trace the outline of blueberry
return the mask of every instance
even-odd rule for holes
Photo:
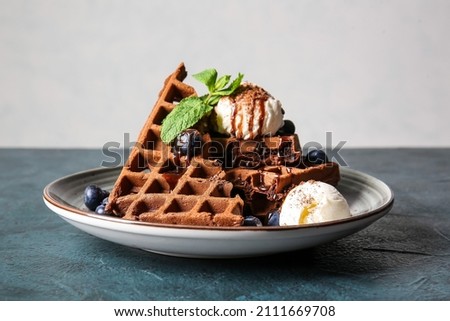
[[[109,198],[110,197],[105,197],[101,203],[101,205],[107,206],[106,205],[108,204]]]
[[[186,156],[191,157],[197,154],[198,155],[200,154],[202,145],[202,139],[201,135],[197,130],[193,129],[189,129],[180,133],[174,141],[172,147],[174,153],[178,153],[182,156]]]
[[[86,187],[84,194],[84,203],[89,210],[95,211],[95,210],[102,202],[105,198],[109,196],[109,192],[106,191],[95,185],[90,185]]]
[[[315,165],[327,163],[328,162],[328,158],[326,154],[323,150],[315,149],[311,151],[306,155],[306,160],[307,162]]]
[[[284,120],[284,125],[278,130],[277,134],[280,135],[290,135],[295,134],[295,129],[296,131],[295,124],[290,120]]]
[[[96,207],[95,212],[97,214],[106,214],[105,210],[105,206],[104,205],[100,205]]]
[[[244,219],[244,226],[262,226],[262,222],[257,217],[253,216],[246,216]]]
[[[280,214],[279,210],[274,210],[270,212],[268,216],[268,226],[279,226],[279,218]]]

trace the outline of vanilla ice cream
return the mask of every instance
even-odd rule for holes
[[[279,220],[280,226],[287,225],[298,225],[312,223],[318,223],[351,217],[350,209],[346,200],[338,190],[332,185],[322,182],[310,180],[302,183],[290,191],[287,196],[281,207]]]
[[[274,98],[262,88],[251,83],[245,82],[240,87],[234,95],[222,97],[214,109],[215,120],[214,122],[217,132],[230,135],[240,139],[248,140],[263,135],[273,135],[284,125],[282,105],[280,101]]]

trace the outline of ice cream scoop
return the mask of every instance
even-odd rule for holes
[[[279,222],[280,226],[291,225],[298,225],[312,223],[318,223],[346,218],[351,217],[349,206],[346,200],[340,192],[333,186],[323,182],[310,180],[302,183],[291,190],[286,197],[281,207]]]
[[[235,137],[239,139],[247,140],[256,138],[258,136],[269,135],[273,135],[284,125],[283,116],[283,112],[281,102],[273,97],[266,91],[262,88],[249,82],[244,82],[233,95],[222,97],[214,109],[213,115],[215,130],[222,134],[227,134]]]

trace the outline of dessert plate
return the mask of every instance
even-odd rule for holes
[[[298,226],[276,227],[200,227],[158,224],[131,221],[119,218],[91,213],[83,203],[84,188],[88,185],[93,184],[110,191],[122,168],[99,168],[73,174],[59,179],[46,186],[43,192],[43,198],[46,205],[63,219],[83,231],[100,238],[126,246],[162,254],[183,257],[208,258],[230,258],[260,256],[308,248],[336,240],[354,233],[368,226],[389,212],[394,202],[394,197],[390,188],[383,182],[376,178],[362,172],[347,168],[341,167],[341,180],[337,188],[347,200],[353,216],[350,218],[328,222]]]

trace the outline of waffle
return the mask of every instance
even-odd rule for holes
[[[106,210],[126,219],[156,223],[207,226],[242,226],[244,215],[254,215],[260,218],[263,223],[267,223],[267,216],[270,211],[279,207],[290,189],[301,182],[313,179],[336,185],[339,180],[339,166],[333,163],[311,166],[306,166],[302,163],[300,143],[296,134],[280,136],[264,137],[257,140],[240,140],[233,137],[211,136],[208,132],[202,135],[203,148],[190,159],[182,159],[172,152],[171,147],[162,142],[160,136],[162,121],[182,99],[196,94],[194,88],[182,82],[187,74],[183,63],[166,79],[157,101],[145,123],[133,148],[110,194]]]
[[[208,153],[207,157],[221,161],[225,170],[235,168],[258,168],[262,166],[281,165],[289,167],[296,167],[300,165],[301,161],[301,150],[298,135],[271,136],[263,137],[257,140],[240,140],[233,137],[228,138],[218,137],[212,137],[210,140],[211,148],[204,148]]]
[[[180,64],[176,71],[167,78],[158,99],[139,136],[111,192],[106,210],[126,219],[158,223],[210,226],[238,226],[242,224],[243,201],[239,195],[231,196],[232,184],[219,178],[223,169],[214,162],[210,162],[200,155],[191,160],[189,166],[181,166],[176,161],[169,147],[160,140],[161,122],[182,98],[195,95],[195,90],[181,81],[187,76],[184,64]]]
[[[208,155],[221,162],[225,171],[225,179],[233,184],[235,193],[241,195],[245,202],[244,213],[258,217],[263,223],[267,222],[268,213],[275,209],[279,208],[289,190],[303,181],[314,180],[322,181],[336,186],[341,178],[338,164],[331,162],[318,165],[307,165],[302,162],[300,144],[297,134],[265,137],[258,140],[241,140],[234,138],[213,137],[210,141],[214,144],[213,152]]]
[[[235,168],[227,171],[224,179],[232,183],[236,191],[245,200],[244,211],[246,214],[256,216],[262,221],[264,225],[267,223],[268,215],[270,212],[280,207],[290,189],[301,182],[311,180],[322,181],[332,185],[337,185],[339,181],[340,177],[339,165],[332,162],[303,168],[293,167],[288,167],[283,165],[277,166],[264,166],[257,169],[241,168]]]

